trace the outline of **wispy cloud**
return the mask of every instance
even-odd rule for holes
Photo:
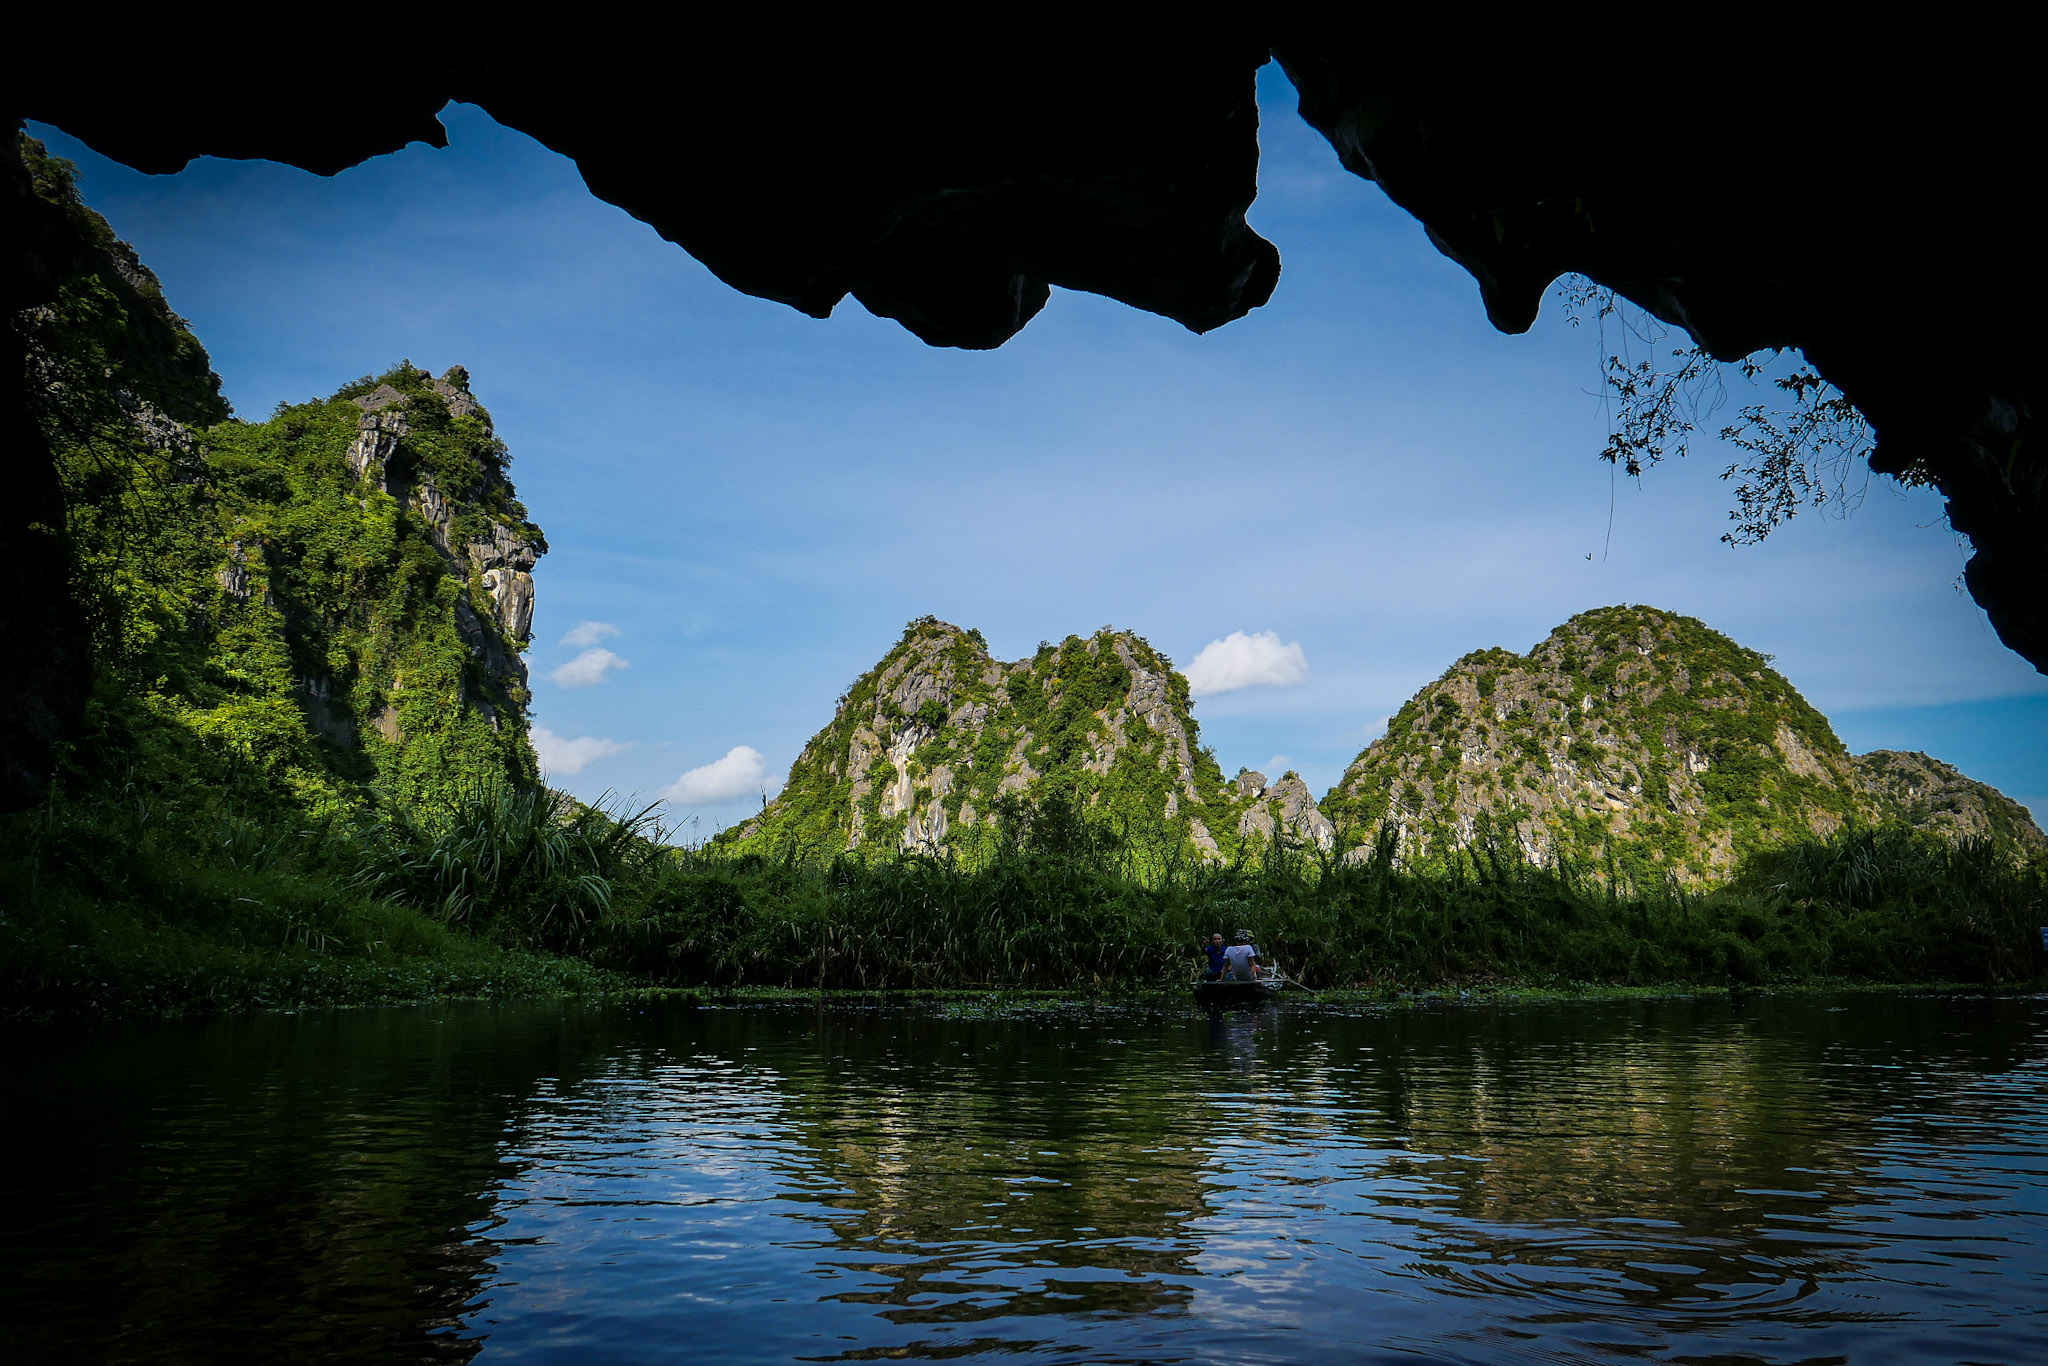
[[[1184,672],[1194,696],[1206,696],[1258,685],[1286,686],[1300,683],[1307,677],[1307,663],[1299,642],[1283,643],[1276,632],[1270,630],[1253,634],[1237,631],[1204,647]]]
[[[766,760],[760,752],[747,745],[734,746],[723,758],[684,773],[672,784],[658,793],[664,800],[684,806],[713,805],[760,795],[768,786]]]
[[[586,620],[575,626],[562,637],[560,643],[563,647],[581,649],[596,645],[601,641],[621,634],[620,628],[610,623]]]
[[[580,687],[591,686],[602,682],[611,671],[630,667],[629,661],[602,647],[586,649],[569,661],[553,670],[549,676],[556,684],[566,687]]]
[[[530,731],[530,739],[543,769],[551,776],[565,777],[578,774],[592,762],[617,754],[628,748],[627,744],[606,738],[582,737],[571,738],[558,735],[547,728],[536,726]]]

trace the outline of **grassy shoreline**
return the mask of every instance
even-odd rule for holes
[[[1259,860],[1135,875],[1124,847],[1080,823],[1023,829],[976,864],[909,854],[808,861],[672,849],[646,836],[642,817],[560,806],[536,793],[484,793],[433,818],[326,820],[184,789],[146,801],[113,792],[51,801],[0,822],[0,1019],[141,1017],[463,999],[624,997],[668,988],[716,1001],[977,999],[1170,1000],[1183,996],[1208,933],[1244,927],[1323,1004],[1857,990],[2025,990],[2048,982],[2048,957],[2036,928],[2048,920],[2048,866],[1984,844],[1953,844],[1902,828],[1854,829],[1761,856],[1725,887],[1636,886],[1610,872],[1531,864],[1492,846],[1419,867],[1401,863],[1386,842],[1349,860],[1273,850]]]
[[[1293,1007],[1371,1007],[1596,1001],[1699,999],[1812,998],[1847,996],[2030,996],[2048,993],[2048,979],[1997,984],[1945,982],[1877,983],[1844,980],[1795,982],[1759,986],[1664,983],[1623,985],[1594,983],[1549,984],[1500,982],[1468,986],[1394,987],[1366,990],[1334,988],[1283,994],[1278,1003]],[[1201,1010],[1188,988],[1133,984],[1090,989],[974,987],[905,989],[750,987],[715,988],[630,985],[600,993],[595,999],[694,1004],[709,1007],[844,1005],[945,1005],[991,1003],[1031,1008],[1162,1006]]]
[[[0,1013],[0,1027],[31,1027],[387,1008],[484,1001],[575,1001],[596,1004],[653,1004],[704,1009],[925,1009],[982,1016],[1054,1015],[1079,1009],[1204,1012],[1189,992],[1134,985],[1093,990],[974,988],[708,988],[652,986],[592,974],[579,962],[527,954],[496,971],[280,962],[240,978],[209,977],[203,984],[159,977],[112,983],[95,980],[38,1009],[14,1005]],[[2027,997],[2048,993],[2048,981],[2004,983],[1878,983],[1835,981],[1740,987],[1678,983],[1633,985],[1496,983],[1475,988],[1335,989],[1284,996],[1279,1003],[1221,1008],[1227,1012],[1264,1008],[1375,1012],[1585,1002],[1807,999],[1878,996]]]
[[[965,1007],[980,1011],[1056,1011],[1080,1007],[1198,1009],[1185,981],[1105,981],[1070,987],[1000,985],[804,986],[769,984],[663,984],[594,966],[583,959],[482,943],[418,916],[427,951],[347,953],[296,948],[265,949],[220,944],[162,926],[143,945],[120,937],[60,954],[31,953],[6,918],[0,918],[0,1024],[44,1024],[131,1019],[166,1020],[264,1012],[362,1008],[480,1000],[567,1000],[689,1004],[709,1008],[796,1007]],[[1549,979],[1430,980],[1288,991],[1281,1000],[1288,1008],[1376,1010],[1586,1001],[1930,995],[2023,996],[2048,991],[2048,977],[1986,981],[1876,981],[1837,977],[1755,982],[1644,981],[1627,983]]]

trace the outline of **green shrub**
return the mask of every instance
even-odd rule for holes
[[[584,806],[545,788],[476,782],[433,809],[390,804],[364,830],[360,885],[378,896],[435,913],[442,921],[522,947],[570,953],[580,948],[593,923],[612,907],[614,881],[633,875],[642,863],[659,855],[650,840],[656,803],[634,812],[614,812],[604,803]]]

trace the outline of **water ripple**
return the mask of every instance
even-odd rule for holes
[[[0,1296],[21,1359],[443,1361],[992,1359],[1027,1354],[1088,1361],[2048,1360],[2048,1000],[1856,999],[1842,1001],[1644,1002],[1388,1013],[971,1012],[458,1007],[163,1028],[9,1053],[1,1077],[32,1124],[8,1133]]]

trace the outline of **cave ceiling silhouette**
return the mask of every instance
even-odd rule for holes
[[[1972,552],[1965,583],[2006,645],[2048,673],[2048,466],[2038,442],[2040,234],[2024,226],[2041,162],[2021,41],[1985,28],[1851,31],[1819,21],[1578,24],[1309,18],[1283,9],[1273,17],[1114,27],[1050,16],[987,32],[789,16],[691,21],[675,36],[656,36],[641,18],[598,12],[541,29],[483,17],[383,16],[353,32],[176,16],[115,25],[85,15],[39,14],[17,29],[4,113],[54,126],[139,171],[173,174],[195,157],[265,158],[328,176],[413,142],[445,143],[437,110],[461,100],[573,159],[592,193],[651,225],[735,288],[823,318],[847,296],[937,346],[995,348],[1028,324],[1055,286],[1098,293],[1206,332],[1259,307],[1280,280],[1279,253],[1246,224],[1258,177],[1257,69],[1277,59],[1300,95],[1300,111],[1350,171],[1374,181],[1475,278],[1493,324],[1522,332],[1557,277],[1575,272],[1614,290],[1725,360],[1792,347],[1858,406],[1876,433],[1875,470],[1937,485]],[[63,609],[62,572],[29,529],[62,505],[45,448],[26,419],[17,336],[1,393],[18,498],[6,521],[6,630],[37,662],[7,680],[9,801],[40,785],[51,743],[75,724],[90,672],[77,626]],[[8,315],[50,297],[69,267],[43,230],[10,139],[5,200]]]

